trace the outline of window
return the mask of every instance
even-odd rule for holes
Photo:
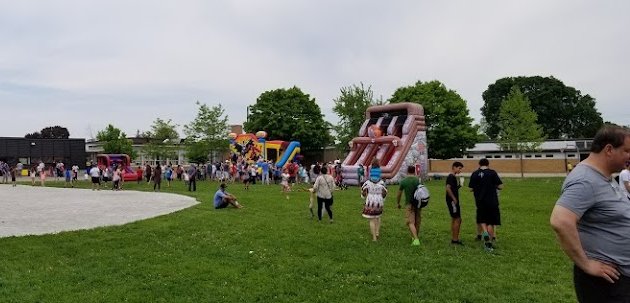
[[[505,155],[505,158],[513,158],[513,155]]]
[[[552,158],[555,156],[552,154],[546,154],[545,157],[548,158]]]
[[[527,154],[526,156],[525,154],[525,158],[530,158],[533,156],[531,154]]]
[[[473,156],[469,155],[467,155],[466,158],[470,159],[475,158]]]
[[[534,157],[536,158],[540,158],[543,156],[540,154],[535,154]]]
[[[575,158],[575,154],[568,154],[567,157],[570,158]]]
[[[491,158],[494,156],[490,155],[486,155],[483,157],[487,158]]]
[[[501,155],[494,155],[494,158],[501,158]]]

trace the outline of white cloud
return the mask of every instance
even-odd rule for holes
[[[179,124],[188,123],[196,114],[195,100],[210,104],[222,103],[233,124],[245,120],[246,109],[263,91],[296,85],[315,98],[330,120],[337,120],[331,111],[333,98],[338,97],[340,87],[362,82],[373,87],[375,95],[388,99],[397,87],[437,79],[466,98],[472,116],[480,119],[481,94],[489,84],[505,76],[532,75],[553,76],[596,98],[604,119],[630,125],[630,111],[619,106],[626,96],[628,61],[630,21],[625,15],[630,5],[621,1],[600,2],[584,1],[429,1],[175,1],[163,2],[141,1],[69,1],[0,1],[0,39],[5,42],[0,50],[0,105],[19,108],[19,114],[9,116],[1,136],[20,136],[53,124],[67,126],[74,137],[88,136],[88,125],[96,132],[110,122],[132,135],[137,129],[146,130],[156,117],[172,119]]]

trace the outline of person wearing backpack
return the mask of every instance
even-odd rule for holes
[[[459,189],[461,186],[457,178],[464,166],[461,162],[457,161],[452,164],[452,168],[451,172],[446,179],[446,203],[451,219],[451,233],[452,235],[451,244],[460,245],[464,245],[460,239],[461,216],[461,210],[459,196]]]
[[[417,204],[417,200],[414,199],[414,193],[420,184],[420,180],[415,174],[415,166],[408,166],[407,171],[407,176],[400,183],[397,198],[397,207],[401,209],[401,198],[404,192],[405,217],[407,225],[409,229],[412,239],[412,246],[419,246],[420,244],[418,236],[421,220],[421,207]]]

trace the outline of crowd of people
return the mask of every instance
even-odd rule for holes
[[[564,182],[561,194],[551,214],[550,222],[565,253],[575,264],[573,269],[574,285],[579,302],[630,302],[630,189],[630,130],[615,126],[605,126],[594,137],[589,157],[571,169]],[[264,185],[280,184],[282,192],[288,199],[294,185],[302,183],[308,187],[311,216],[315,217],[313,207],[316,199],[318,222],[322,221],[325,210],[331,223],[333,222],[333,204],[335,191],[346,187],[343,181],[340,162],[315,163],[307,167],[293,161],[279,168],[271,161],[259,160],[252,163],[241,159],[235,162],[229,160],[198,166],[146,165],[136,169],[138,182],[153,182],[154,191],[160,191],[162,179],[169,187],[174,179],[186,182],[189,191],[196,191],[196,180],[214,180],[221,183],[213,198],[214,208],[219,209],[228,207],[243,208],[237,197],[227,191],[228,184],[241,183],[247,191],[250,185],[259,182]],[[499,204],[499,192],[504,186],[497,172],[490,168],[489,160],[484,158],[478,161],[479,167],[470,175],[468,186],[473,195],[476,208],[477,240],[482,241],[487,252],[495,249],[497,226],[502,225]],[[372,241],[378,241],[381,235],[381,220],[388,191],[387,180],[383,180],[378,159],[374,160],[369,166],[360,166],[357,172],[361,195],[365,200],[361,215],[368,220]],[[404,219],[410,234],[412,247],[420,245],[422,210],[427,202],[418,198],[418,191],[422,186],[414,165],[406,168],[407,176],[400,181],[395,199],[397,207],[405,209]],[[464,164],[455,160],[445,181],[444,194],[445,205],[450,217],[451,245],[463,245],[460,235],[462,216],[460,192],[465,180],[461,175]],[[43,187],[47,176],[64,177],[68,186],[73,186],[78,177],[79,169],[75,164],[70,168],[59,162],[53,165],[37,164],[28,169],[33,186],[38,176]],[[122,167],[101,168],[89,164],[87,171],[92,183],[92,190],[100,190],[102,183],[112,182],[112,189],[119,190],[124,186]],[[3,183],[8,183],[10,178],[14,186],[23,169],[22,164],[12,166],[0,160],[0,173]],[[611,176],[621,170],[617,180]]]

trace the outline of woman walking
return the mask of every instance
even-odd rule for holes
[[[315,181],[313,188],[314,192],[316,192],[318,205],[318,218],[321,223],[322,216],[322,206],[325,206],[327,212],[329,217],[330,223],[334,222],[333,221],[333,215],[332,208],[333,202],[334,180],[331,176],[327,174],[328,170],[327,167],[322,167],[320,174]]]
[[[158,163],[153,170],[152,177],[154,184],[154,191],[160,191],[161,189],[162,170],[160,164]]]
[[[377,159],[374,160],[370,173],[370,177],[362,186],[362,197],[365,197],[365,204],[362,213],[362,217],[368,218],[373,241],[377,241],[380,235],[381,217],[383,211],[384,199],[388,193],[384,182],[381,178],[380,169]]]

